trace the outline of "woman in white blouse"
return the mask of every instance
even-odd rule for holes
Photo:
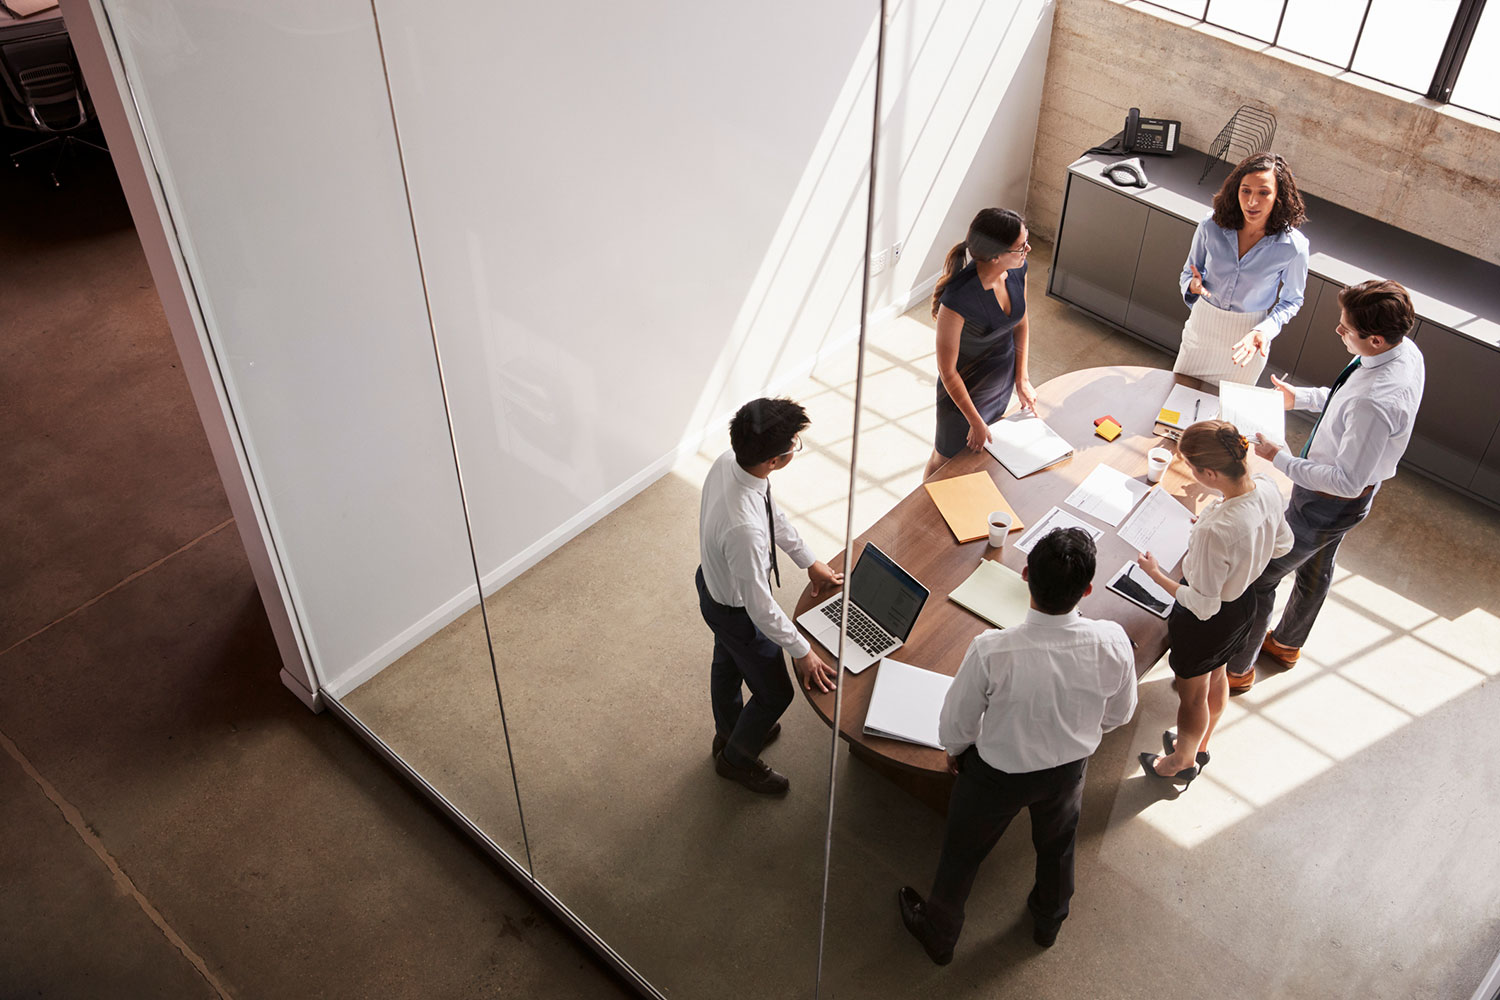
[[[1170,649],[1168,661],[1177,678],[1176,687],[1180,700],[1177,731],[1163,733],[1164,756],[1144,751],[1140,756],[1142,767],[1152,777],[1189,782],[1209,760],[1208,742],[1229,698],[1225,663],[1246,640],[1254,621],[1254,593],[1250,587],[1271,560],[1290,551],[1294,537],[1284,515],[1285,503],[1274,482],[1264,474],[1250,475],[1246,465],[1249,443],[1232,424],[1218,419],[1194,423],[1184,431],[1177,450],[1198,483],[1223,495],[1197,516],[1182,564],[1183,579],[1179,582],[1166,576],[1149,552],[1139,556],[1139,565],[1176,600],[1168,619]]]

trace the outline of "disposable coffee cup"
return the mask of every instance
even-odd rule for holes
[[[1159,482],[1172,459],[1173,455],[1170,450],[1160,447],[1154,447],[1147,452],[1148,464],[1147,477],[1150,484]]]
[[[993,511],[988,516],[989,534],[988,543],[991,547],[1003,549],[1008,534],[1014,521],[1012,515],[1006,511]]]

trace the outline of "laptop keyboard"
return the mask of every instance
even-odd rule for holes
[[[856,605],[851,604],[848,625],[848,638],[870,655],[878,655],[895,643],[895,639]],[[841,596],[822,608],[822,613],[837,625],[840,619],[843,601]]]

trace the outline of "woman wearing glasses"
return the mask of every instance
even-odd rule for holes
[[[933,294],[932,314],[937,320],[936,353],[939,378],[935,446],[924,473],[925,479],[965,447],[978,452],[991,438],[988,425],[1002,417],[1014,390],[1024,408],[1031,409],[1036,399],[1027,371],[1028,319],[1026,314],[1027,228],[1021,216],[1004,208],[982,209],[972,222],[965,240],[951,248]]]
[[[1308,241],[1297,229],[1307,217],[1291,170],[1280,155],[1259,152],[1238,163],[1214,197],[1212,214],[1198,224],[1179,280],[1184,300],[1191,309],[1173,371],[1218,383],[1224,380],[1254,384],[1265,367],[1270,341],[1301,307],[1308,270]]]

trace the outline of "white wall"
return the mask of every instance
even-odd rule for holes
[[[105,0],[107,9],[171,213],[233,414],[314,663],[325,682],[355,664],[388,658],[401,636],[447,599],[474,589],[450,451],[369,5],[358,0],[259,0],[253,5],[204,4],[193,0]]]
[[[740,403],[807,369],[814,357],[857,329],[873,94],[876,7],[866,0],[748,4],[654,0],[622,6],[582,2],[517,7],[459,0],[436,22],[420,0],[386,0],[379,5],[396,109],[486,584],[508,580],[543,552],[663,473],[680,444],[721,423]],[[980,206],[1025,199],[1052,3],[902,0],[891,14],[878,241],[906,240],[902,263],[880,277],[872,306],[898,303],[937,268],[942,254]]]
[[[605,4],[592,0],[529,6],[453,0],[438,18],[418,0],[381,0],[365,2],[268,0],[236,10],[181,0],[103,0],[111,16],[277,552],[322,680],[338,695],[382,667],[475,599],[422,290],[427,281],[483,572],[492,585],[510,578],[665,471],[677,451],[749,398],[798,375],[857,328],[875,52],[875,7],[867,0]],[[1052,0],[903,0],[893,6],[877,243],[905,239],[908,252],[876,285],[873,305],[901,304],[984,204],[1018,204],[1026,188]],[[414,247],[378,44],[383,42],[418,236]]]

